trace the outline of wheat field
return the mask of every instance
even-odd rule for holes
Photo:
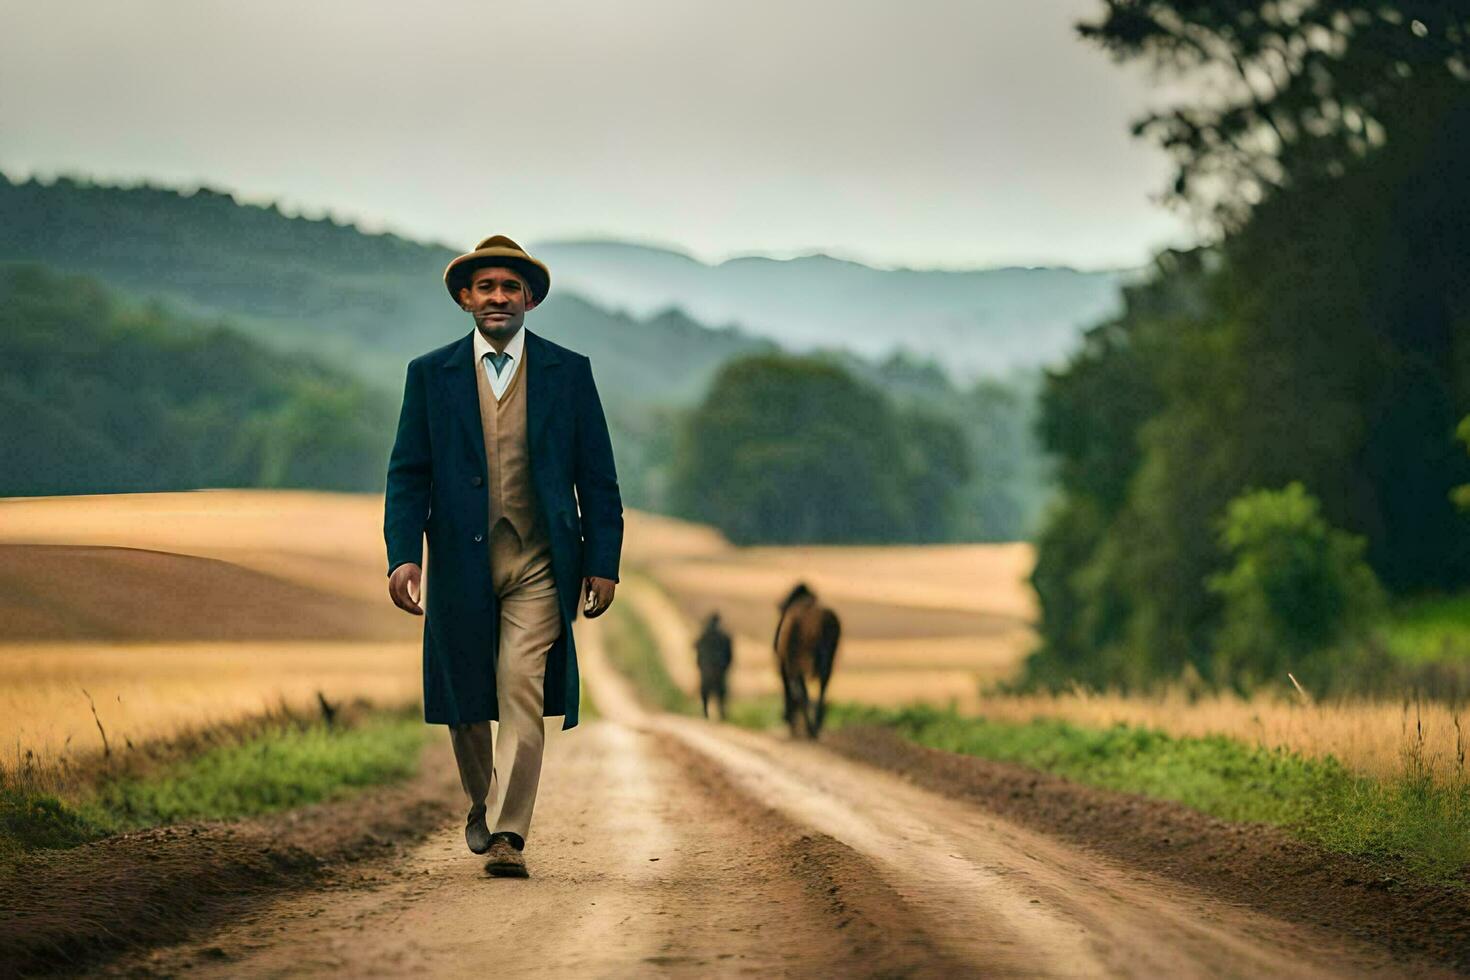
[[[228,491],[0,499],[0,763],[11,764],[28,751],[43,760],[102,750],[104,732],[113,750],[252,717],[281,705],[311,710],[319,690],[332,702],[366,699],[389,706],[417,700],[421,682],[420,621],[395,610],[387,598],[381,535],[382,497],[369,495],[234,490]]]
[[[420,620],[396,611],[386,598],[379,494],[221,490],[172,493],[0,499],[0,763],[29,750],[39,755],[96,752],[105,732],[114,747],[249,717],[279,705],[310,709],[319,690],[332,700],[366,698],[385,705],[412,702],[420,695]],[[1034,641],[1035,603],[1027,582],[1033,556],[1029,545],[736,548],[709,527],[630,510],[626,516],[625,577],[617,595],[661,628],[668,655],[671,676],[688,691],[696,687],[691,637],[709,611],[719,610],[736,637],[732,696],[758,698],[778,691],[770,645],[778,602],[796,581],[806,581],[843,616],[844,634],[832,697],[890,707],[920,701],[1013,721],[1049,716],[1087,725],[1143,724],[1179,735],[1219,734],[1316,756],[1331,755],[1360,772],[1387,775],[1418,759],[1441,776],[1460,771],[1463,747],[1456,710],[1443,704],[1191,696],[1179,691],[1148,697],[1072,692],[1054,695],[1002,696],[984,693],[997,681],[1013,677]]]

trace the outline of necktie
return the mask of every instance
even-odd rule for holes
[[[500,376],[504,367],[511,360],[511,355],[507,352],[496,354],[491,352],[485,354],[484,358],[490,361],[494,368],[496,378]]]

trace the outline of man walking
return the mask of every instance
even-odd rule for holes
[[[497,876],[527,876],[524,854],[539,779],[544,741],[543,716],[565,715],[564,729],[578,721],[579,681],[571,624],[580,608],[589,619],[601,615],[613,601],[623,534],[622,509],[608,431],[588,358],[523,329],[524,316],[547,297],[550,271],[509,238],[497,234],[450,263],[443,277],[450,295],[476,322],[469,335],[409,362],[397,434],[388,467],[384,525],[391,599],[406,612],[424,616],[418,597],[426,589],[423,655],[425,722],[447,725],[469,807],[465,840],[474,854],[489,854],[485,870]],[[429,550],[427,575],[421,569],[425,536]]]
[[[727,675],[733,659],[732,641],[728,632],[722,627],[719,612],[710,612],[701,634],[695,641],[696,659],[700,675],[700,693],[704,718],[709,718],[709,702],[712,697],[718,702],[719,717],[722,722],[726,720]]]

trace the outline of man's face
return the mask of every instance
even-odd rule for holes
[[[486,266],[475,270],[471,275],[468,286],[459,290],[460,303],[474,318],[477,328],[487,339],[503,343],[511,339],[522,326],[525,314],[537,305],[524,279],[515,271],[506,267]]]

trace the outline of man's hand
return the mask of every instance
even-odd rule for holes
[[[392,600],[399,608],[414,615],[423,615],[423,610],[418,602],[421,594],[421,570],[419,565],[414,563],[404,563],[395,568],[389,579],[389,593]]]
[[[582,585],[582,610],[586,618],[595,618],[601,615],[612,603],[616,586],[615,580],[598,577],[584,577]]]

